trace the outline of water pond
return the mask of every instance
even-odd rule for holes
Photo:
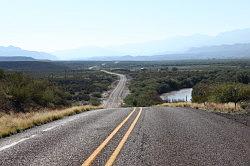
[[[191,101],[192,97],[192,88],[184,88],[186,89],[181,89],[177,91],[170,91],[172,92],[165,93],[160,96],[162,100],[170,102],[185,101]]]

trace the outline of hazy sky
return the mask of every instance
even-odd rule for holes
[[[225,31],[250,27],[250,0],[0,0],[0,45],[15,45],[26,49],[48,51],[60,50],[82,46],[98,46],[115,45],[161,39],[179,35],[189,35],[199,33],[213,35]]]

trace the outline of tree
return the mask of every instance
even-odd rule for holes
[[[93,91],[92,96],[97,98],[101,98],[102,96],[100,92],[94,92]]]
[[[178,68],[177,67],[173,67],[172,70],[173,71],[178,71]]]
[[[0,69],[0,78],[1,80],[4,76],[4,71]]]
[[[208,102],[211,96],[210,96],[212,92],[212,88],[213,89],[211,85],[204,83],[201,83],[197,84],[197,85],[193,87],[192,94],[192,102],[203,103],[204,103],[205,106],[206,102]]]
[[[250,78],[248,74],[246,73],[241,73],[237,75],[237,78],[238,82],[245,84],[248,84],[250,82]]]
[[[226,103],[233,102],[235,105],[235,109],[236,107],[238,102],[242,102],[250,100],[250,85],[243,84],[239,83],[238,84],[234,83],[230,83],[232,84],[223,84],[217,87],[214,93],[216,101],[219,102]]]
[[[89,102],[90,102],[91,105],[96,106],[100,105],[101,103],[99,99],[95,97],[91,97]]]

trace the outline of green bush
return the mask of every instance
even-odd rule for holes
[[[100,98],[102,97],[100,92],[93,92],[92,95],[93,97]]]
[[[215,96],[215,88],[220,85],[229,84],[236,81],[238,85],[238,82],[242,86],[249,84],[250,70],[243,68],[232,68],[232,66],[227,67],[223,66],[217,66],[218,64],[209,67],[193,66],[187,66],[188,68],[184,69],[180,67],[177,70],[173,67],[174,70],[158,70],[130,71],[126,73],[132,80],[130,84],[129,89],[131,94],[127,96],[125,100],[125,104],[129,106],[147,106],[162,102],[159,97],[162,93],[166,93],[172,91],[178,90],[184,88],[193,88],[192,100],[195,102],[202,103],[206,104],[207,101],[220,102],[218,101],[227,102],[222,100],[227,97],[223,96],[219,97],[219,93]],[[246,96],[245,92],[239,92],[245,94],[242,96]],[[229,93],[224,95],[229,96]],[[240,102],[242,99],[236,101]],[[232,102],[234,100],[229,100]]]
[[[204,83],[201,83],[197,84],[197,85],[193,87],[192,94],[192,102],[203,103],[204,103],[204,104],[210,100],[212,91],[213,91],[213,87],[211,85]]]
[[[4,76],[4,71],[0,69],[0,78],[1,80]]]
[[[215,89],[213,93],[215,101],[216,102],[227,103],[231,102],[235,103],[235,107],[238,102],[242,102],[246,101],[250,99],[250,85],[246,84],[237,83],[230,83],[226,84],[218,85]]]
[[[202,83],[201,84],[197,84],[193,89],[192,96],[192,101],[195,102],[201,103],[202,102],[210,102],[227,103],[231,102],[235,103],[235,108],[236,106],[236,104],[240,102],[245,102],[250,100],[250,84],[234,83],[230,83],[216,84],[210,85]]]
[[[4,107],[2,103],[3,103],[4,100],[6,104],[8,100],[8,103],[13,103],[12,106],[16,107],[12,109],[22,111],[29,109],[28,107],[31,105],[35,106],[35,105],[44,107],[47,106],[62,105],[66,105],[67,103],[66,99],[67,95],[62,91],[58,89],[58,88],[47,81],[45,80],[36,79],[32,78],[20,73],[9,73],[4,75],[4,76],[0,81],[1,90],[0,91],[0,103],[2,107]]]
[[[100,99],[99,99],[95,97],[91,97],[89,102],[90,102],[91,105],[95,106],[99,106],[101,104]]]

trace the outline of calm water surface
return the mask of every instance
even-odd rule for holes
[[[160,96],[162,99],[162,100],[171,102],[178,101],[191,101],[192,97],[192,88],[185,88],[187,89],[182,89],[177,91],[173,91],[168,93],[165,93]]]

